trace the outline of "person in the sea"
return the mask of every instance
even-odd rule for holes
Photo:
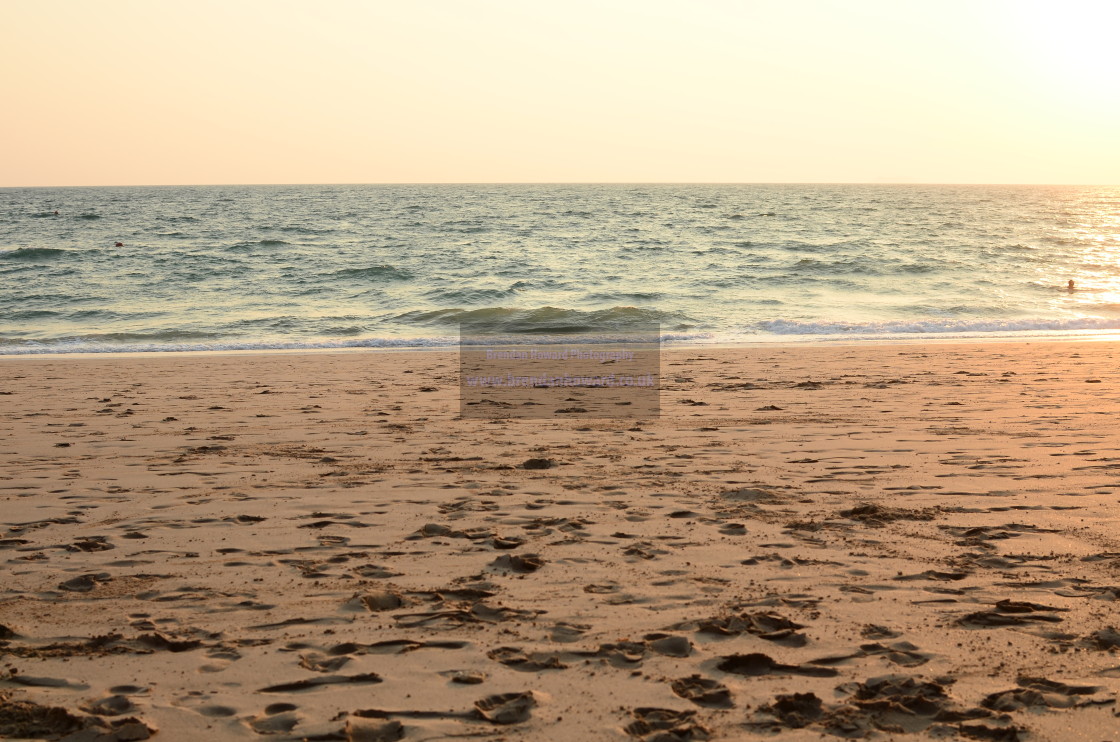
[[[1074,280],[1070,279],[1068,282],[1068,291],[1071,292],[1075,291],[1075,284]]]

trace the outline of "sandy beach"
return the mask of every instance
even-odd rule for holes
[[[1120,425],[1120,347],[1111,342],[672,348],[662,355],[661,416],[649,419],[461,419],[457,355],[449,351],[39,358],[0,360],[0,737],[73,740],[332,739],[675,740],[778,738],[1060,740],[1119,740],[1120,618]]]

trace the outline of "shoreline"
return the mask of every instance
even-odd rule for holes
[[[964,345],[971,346],[988,344],[999,345],[1066,343],[1097,343],[1120,342],[1120,330],[1100,330],[1093,334],[1057,334],[1021,336],[1003,335],[994,337],[985,335],[941,337],[937,335],[873,337],[850,338],[839,336],[816,336],[812,339],[799,339],[796,335],[782,340],[770,338],[756,341],[733,341],[695,342],[661,341],[661,352],[696,350],[719,350],[785,348],[819,348],[905,346],[923,345],[938,346]],[[68,358],[120,358],[257,356],[280,355],[307,355],[374,353],[458,352],[460,346],[457,342],[443,345],[322,347],[180,350],[40,352],[18,353],[0,353],[0,363],[11,360],[56,360]]]

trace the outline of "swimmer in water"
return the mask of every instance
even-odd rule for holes
[[[1075,284],[1074,280],[1070,279],[1068,282],[1067,289],[1070,293],[1075,291]]]

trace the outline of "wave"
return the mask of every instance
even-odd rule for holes
[[[79,342],[90,343],[123,343],[188,340],[193,339],[213,339],[220,338],[221,334],[213,332],[178,329],[136,332],[99,333],[62,338],[52,342],[65,343]]]
[[[33,263],[27,262],[25,263],[14,263],[0,268],[0,276],[9,276],[24,272],[36,272],[37,266]]]
[[[291,245],[287,241],[275,239],[261,239],[261,240],[237,243],[226,248],[230,252],[248,252],[260,247],[277,247]]]
[[[23,320],[40,319],[59,316],[61,313],[53,310],[39,309],[22,310],[10,311],[5,312],[6,318],[12,320]]]
[[[645,240],[647,241],[636,242],[625,245],[619,248],[619,253],[644,252],[664,251],[672,249],[672,247],[659,240]]]
[[[323,333],[328,336],[335,337],[342,337],[360,335],[366,328],[356,325],[349,326],[328,326],[323,328]]]
[[[921,264],[892,265],[887,262],[869,257],[854,258],[830,261],[811,258],[803,258],[788,267],[795,271],[795,275],[800,275],[806,271],[826,277],[845,274],[875,276],[891,275],[895,273],[925,273],[937,270],[932,266]]]
[[[318,228],[297,226],[282,226],[284,227],[279,227],[280,231],[296,234],[315,235],[329,234],[337,231],[333,228],[326,227],[322,228]]]
[[[21,261],[35,261],[61,259],[68,256],[73,250],[54,248],[18,248],[13,250],[0,251],[0,260]]]
[[[622,307],[587,311],[546,306],[531,309],[500,307],[490,307],[475,309],[452,308],[433,310],[419,310],[398,315],[392,319],[411,325],[443,326],[458,325],[462,332],[477,334],[557,333],[562,334],[621,331],[659,331],[658,326],[666,323],[676,330],[687,329],[694,320],[681,313],[666,312],[652,308]]]
[[[409,280],[413,278],[414,274],[406,270],[390,265],[378,265],[359,268],[351,268],[339,270],[329,275],[345,278],[399,280]]]
[[[68,312],[63,318],[70,321],[95,320],[105,322],[129,321],[134,322],[161,317],[165,317],[168,313],[164,311],[155,310],[147,311],[127,311],[104,308],[100,309],[79,309]],[[62,312],[54,312],[60,314]]]
[[[425,298],[429,299],[438,304],[475,304],[507,298],[515,294],[517,290],[512,289],[458,289],[445,291],[441,290],[435,290],[424,293]]]
[[[654,301],[665,297],[664,292],[652,291],[650,292],[624,292],[612,293],[606,292],[594,293],[590,293],[583,297],[584,300],[597,302],[618,301]]]

